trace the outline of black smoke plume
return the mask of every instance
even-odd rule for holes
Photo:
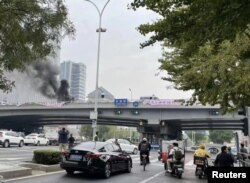
[[[56,99],[56,97],[58,101],[71,101],[75,99],[69,95],[69,85],[67,81],[68,80],[62,80],[59,88],[59,82],[58,78],[59,74],[59,69],[58,65],[50,63],[51,62],[38,62],[33,65],[32,69],[33,70],[29,72],[33,74],[30,76],[39,79],[39,82],[33,84],[37,86],[36,87],[41,93],[43,95],[47,97],[52,99]]]
[[[72,101],[73,99],[69,94],[69,85],[67,81],[68,80],[61,80],[61,84],[60,87],[57,92],[57,97],[58,101]]]
[[[58,87],[58,80],[57,78],[59,74],[59,68],[55,65],[53,65],[49,62],[38,62],[33,65],[33,67],[36,72],[35,77],[40,79],[41,83],[40,81],[39,91],[45,96],[49,98],[55,98],[57,93]]]

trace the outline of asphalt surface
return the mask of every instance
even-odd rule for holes
[[[101,177],[94,175],[88,175],[77,171],[74,175],[68,175],[63,171],[52,173],[37,175],[31,177],[12,179],[14,180],[7,180],[7,182],[16,183],[78,183],[83,182],[88,183],[92,182],[109,183],[160,183],[164,182],[175,183],[179,182],[184,183],[190,183],[207,182],[207,180],[200,180],[196,177],[194,175],[195,166],[193,164],[193,153],[187,153],[185,160],[185,168],[184,173],[181,179],[169,175],[165,175],[164,165],[157,159],[158,154],[155,150],[155,152],[151,152],[151,164],[147,165],[146,170],[147,171],[143,171],[143,167],[139,165],[139,155],[132,155],[133,163],[133,168],[131,173],[117,173],[113,174],[109,179],[104,179]],[[7,164],[14,164],[19,163],[25,161],[31,161],[33,154],[33,150],[40,149],[44,149],[51,148],[56,149],[59,147],[53,147],[49,146],[47,147],[25,146],[20,148],[18,147],[4,148],[0,148],[0,163]]]

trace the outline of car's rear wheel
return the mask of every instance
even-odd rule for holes
[[[22,147],[24,144],[25,143],[21,140],[19,144],[19,147]]]
[[[74,174],[74,170],[72,170],[66,169],[67,174],[72,175]]]
[[[129,159],[128,161],[127,168],[126,172],[129,173],[131,173],[132,167],[132,163]]]
[[[3,144],[4,149],[5,148],[9,147],[9,145],[10,145],[8,140],[5,140]]]
[[[40,141],[38,141],[36,145],[39,146],[40,146]]]
[[[104,168],[103,176],[106,178],[109,178],[111,174],[111,164],[108,162],[107,162]]]

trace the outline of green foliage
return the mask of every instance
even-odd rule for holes
[[[188,90],[194,91],[190,104],[198,101],[204,104],[220,104],[224,111],[229,111],[242,106],[250,105],[250,94],[249,90],[250,76],[250,18],[250,1],[244,0],[197,1],[178,0],[174,1],[150,0],[134,0],[130,7],[135,10],[140,7],[144,7],[161,15],[155,22],[142,25],[138,28],[139,32],[144,35],[151,33],[148,41],[140,45],[144,47],[151,45],[159,41],[163,42],[164,48],[172,48],[164,51],[163,58],[159,60],[161,64],[160,69],[168,72],[168,75],[163,79],[175,83],[176,89],[187,91]]]
[[[45,150],[36,150],[34,151],[33,160],[35,163],[49,165],[58,164],[61,160],[61,155],[60,151],[53,150],[47,149],[43,149]]]
[[[121,138],[128,139],[126,138],[130,137],[130,132],[131,134],[132,139],[138,139],[139,135],[139,133],[137,132],[131,132],[127,129],[120,129],[115,126],[102,125],[98,125],[99,139],[101,142],[103,139],[107,140],[111,138]],[[93,133],[93,129],[92,129],[91,125],[82,125],[80,130],[79,135],[84,137],[88,140],[92,140]]]
[[[209,136],[210,141],[212,141],[213,143],[224,144],[222,143],[226,142],[230,143],[232,139],[234,136],[234,135],[233,131],[210,131]]]
[[[10,90],[14,83],[3,77],[4,71],[12,71],[16,69],[22,72],[28,64],[44,59],[50,54],[53,55],[55,45],[66,35],[74,34],[74,29],[71,22],[67,19],[67,10],[64,4],[64,0],[1,0],[0,3],[0,89],[6,91]]]
[[[84,137],[89,140],[92,140],[93,132],[92,126],[90,125],[82,125],[80,129],[79,135],[82,137]]]
[[[199,145],[206,142],[207,140],[206,136],[205,135],[204,136],[205,132],[206,131],[186,131],[187,136],[192,140],[193,140],[192,137],[192,132],[193,132],[194,142],[195,145]]]

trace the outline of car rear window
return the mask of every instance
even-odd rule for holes
[[[98,150],[104,147],[105,144],[104,143],[94,142],[84,142],[80,144],[79,143],[76,147],[75,145],[76,150],[77,148],[92,149],[97,149]]]

